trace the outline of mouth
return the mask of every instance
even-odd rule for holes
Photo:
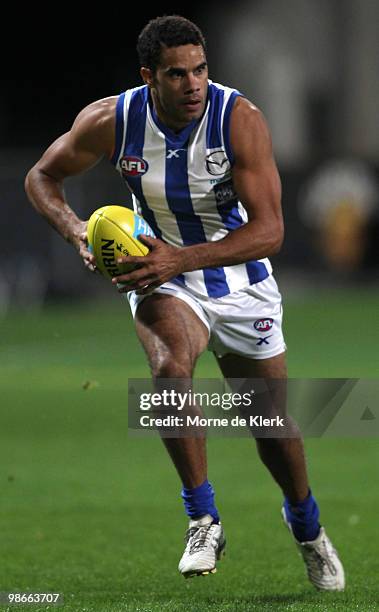
[[[182,103],[185,108],[192,111],[195,111],[200,109],[202,104],[202,100],[198,98],[192,98],[187,100]]]

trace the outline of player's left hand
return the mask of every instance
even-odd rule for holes
[[[123,256],[117,259],[117,263],[132,264],[137,267],[128,273],[112,278],[112,284],[124,284],[125,286],[117,288],[120,293],[128,292],[132,290],[136,290],[138,294],[144,295],[149,293],[154,289],[181,273],[183,270],[183,260],[182,249],[168,244],[159,239],[150,237],[142,234],[137,238],[150,249],[150,253],[145,256]]]

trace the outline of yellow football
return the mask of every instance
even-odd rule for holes
[[[122,206],[108,205],[95,210],[92,214],[88,222],[87,230],[88,248],[95,257],[97,267],[105,277],[110,278],[123,274],[131,270],[133,266],[129,264],[118,264],[117,259],[122,255],[144,256],[150,251],[143,243],[138,240],[138,235],[143,234],[154,237],[154,233],[146,221],[132,210]]]

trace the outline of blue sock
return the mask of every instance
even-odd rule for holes
[[[202,516],[209,514],[213,517],[215,523],[219,523],[219,517],[218,512],[214,504],[214,490],[208,480],[205,480],[203,484],[192,489],[183,487],[181,495],[184,501],[184,504],[187,515],[192,519],[200,518]]]
[[[318,521],[319,515],[319,509],[316,501],[312,495],[310,490],[307,497],[304,501],[293,504],[289,502],[288,498],[285,498],[284,507],[287,520],[291,525],[294,536],[300,542],[311,541],[316,539],[319,534],[320,529],[320,525]]]

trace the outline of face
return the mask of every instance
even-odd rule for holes
[[[179,130],[189,124],[192,120],[200,118],[205,108],[208,84],[208,71],[204,49],[199,45],[188,44],[182,46],[162,49],[160,63],[154,75],[150,69],[142,68],[141,73],[144,82],[149,85],[158,117],[171,129]]]

